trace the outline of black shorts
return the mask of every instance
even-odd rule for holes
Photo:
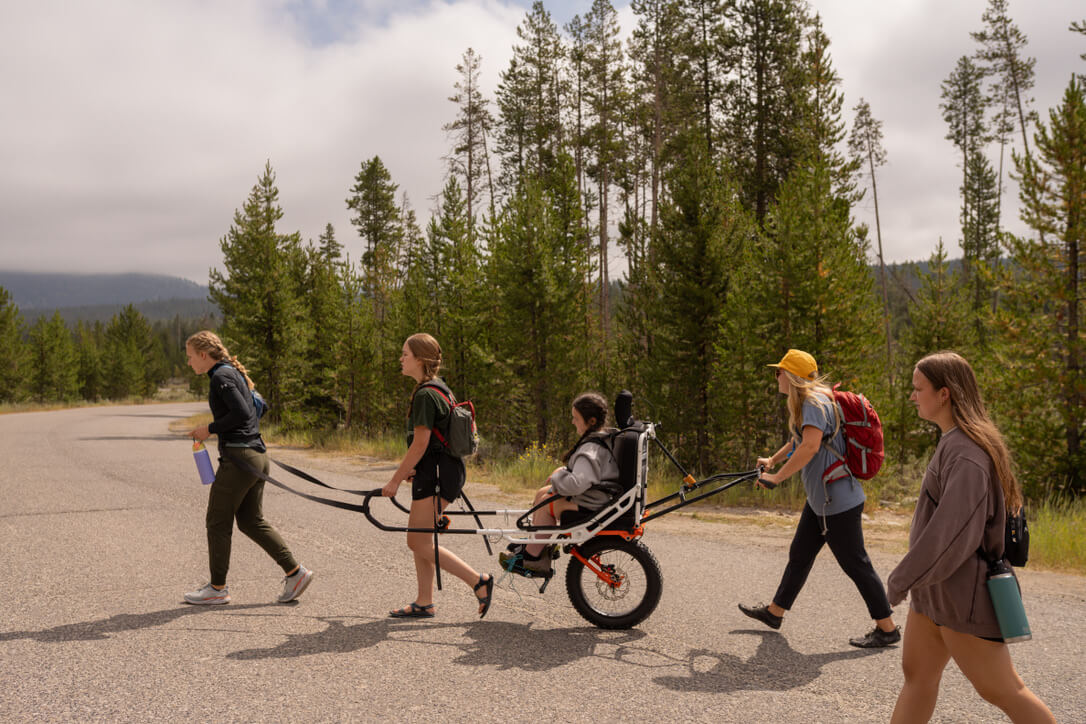
[[[428,451],[416,466],[415,474],[412,480],[412,500],[422,500],[438,495],[444,500],[451,503],[460,496],[466,479],[466,470],[463,460],[441,452]]]
[[[1000,637],[992,637],[980,636],[973,634],[967,634],[981,639],[997,643],[1005,643],[1004,638]],[[932,621],[936,626],[941,628],[942,624]]]

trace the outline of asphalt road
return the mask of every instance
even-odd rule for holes
[[[825,552],[779,634],[740,615],[735,604],[769,599],[785,562],[788,533],[688,520],[651,523],[644,539],[661,563],[665,587],[658,610],[633,631],[602,631],[590,626],[571,609],[560,577],[542,597],[526,582],[498,590],[488,618],[478,621],[468,587],[447,579],[434,620],[397,621],[386,618],[386,610],[413,600],[415,575],[401,534],[378,532],[358,514],[325,507],[272,488],[265,494],[265,511],[303,563],[317,572],[313,584],[296,605],[274,604],[282,573],[252,542],[235,532],[229,606],[195,607],[181,603],[183,593],[207,581],[204,518],[207,488],[200,486],[187,441],[167,428],[171,421],[207,409],[197,403],[0,415],[0,612],[0,721],[336,721],[401,720],[558,721],[887,722],[901,683],[900,647],[875,652],[852,649],[846,640],[871,628],[858,593]],[[1086,587],[1083,578],[1028,570],[1021,573],[1034,640],[1013,646],[1012,655],[1027,684],[1047,702],[1061,722],[1086,722],[1086,680],[1082,657]],[[336,460],[277,450],[272,453],[342,487],[376,488],[389,473],[363,460]],[[935,722],[988,722],[1002,719],[951,665],[946,672]],[[479,570],[498,570],[478,538],[462,535],[448,544]],[[876,549],[871,552],[880,574],[886,576],[900,554]],[[469,485],[479,506],[493,490]]]

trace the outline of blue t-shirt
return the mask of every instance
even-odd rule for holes
[[[852,509],[866,500],[862,486],[850,475],[823,485],[822,478],[826,469],[838,460],[824,446],[820,446],[814,457],[802,468],[801,475],[809,505],[817,515],[832,515]],[[824,441],[844,457],[846,444],[842,430],[838,430],[837,434],[833,435],[836,424],[836,417],[830,400],[825,394],[815,392],[814,396],[827,406],[823,407],[810,400],[804,403],[802,410],[802,426],[814,426],[821,430]],[[832,440],[827,438],[833,434]]]

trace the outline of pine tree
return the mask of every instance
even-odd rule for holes
[[[911,388],[911,366],[928,354],[943,350],[969,351],[974,345],[975,328],[971,322],[970,302],[958,274],[950,270],[945,246],[941,237],[928,262],[928,268],[914,302],[908,307],[909,323],[901,337],[902,359],[910,371],[909,375],[902,375],[897,394],[899,400],[907,399]],[[918,455],[923,453],[938,440],[925,425],[915,417],[915,412],[902,404],[898,409],[888,408],[890,435],[904,458],[906,451]]]
[[[599,380],[600,359],[590,361],[593,350],[584,323],[586,314],[580,286],[590,260],[577,234],[581,224],[573,162],[562,154],[548,189],[535,179],[527,178],[499,215],[490,239],[490,250],[485,283],[489,291],[487,318],[494,357],[494,371],[490,384],[476,395],[484,408],[495,411],[486,426],[496,438],[522,444],[534,441],[545,442],[566,434],[569,402],[589,379]]]
[[[349,209],[355,213],[351,220],[363,242],[363,250],[360,263],[365,291],[374,301],[378,321],[383,322],[386,316],[389,297],[392,292],[402,237],[401,214],[396,202],[397,185],[379,157],[375,156],[363,163],[346,202]]]
[[[605,339],[610,336],[609,216],[611,190],[620,143],[619,122],[627,98],[625,59],[619,38],[620,30],[617,19],[617,13],[610,0],[594,0],[585,18],[586,47],[585,58],[588,70],[585,98],[589,124],[587,130],[592,162],[588,169],[588,175],[595,180],[599,209],[597,227],[599,241],[597,262],[600,276],[600,311],[601,331]]]
[[[318,241],[320,254],[324,259],[334,263],[338,262],[343,256],[343,247],[335,237],[335,231],[332,223],[327,223],[325,229],[320,236]]]
[[[687,157],[669,173],[667,188],[670,203],[661,210],[661,231],[655,243],[658,304],[651,308],[649,322],[656,337],[647,380],[664,428],[680,449],[692,449],[687,458],[696,460],[699,470],[707,470],[713,453],[711,436],[724,422],[716,417],[716,395],[710,396],[710,387],[717,370],[716,346],[720,327],[731,310],[732,264],[753,233],[745,213],[737,206],[735,193],[714,165],[699,129],[695,129],[685,144]]]
[[[29,340],[30,345],[29,385],[31,393],[38,402],[69,401],[78,396],[78,369],[74,343],[62,317],[58,311],[49,320],[42,316],[30,327]]]
[[[288,425],[298,427],[334,428],[341,420],[344,407],[338,396],[337,379],[340,368],[340,341],[343,336],[347,311],[345,297],[339,283],[339,269],[342,253],[331,224],[327,224],[316,246],[309,246],[306,250],[305,304],[310,330],[302,374],[306,382],[302,388],[298,406],[288,411]]]
[[[540,0],[536,0],[517,29],[518,44],[514,45],[509,71],[503,75],[503,82],[499,89],[499,104],[511,113],[509,127],[517,130],[515,164],[509,164],[507,171],[519,179],[528,174],[537,179],[547,179],[554,170],[558,154],[565,142],[561,113],[568,91],[568,80],[560,71],[566,52],[557,26]],[[514,146],[511,134],[504,144],[507,149]]]
[[[862,98],[854,109],[856,116],[849,140],[849,150],[860,163],[857,173],[869,180],[874,208],[880,283],[883,303],[884,333],[886,340],[886,367],[888,378],[888,390],[894,390],[894,366],[891,327],[891,319],[886,267],[883,251],[877,189],[876,169],[886,164],[887,156],[882,144],[882,122],[875,119],[866,100]]]
[[[479,383],[478,343],[484,327],[480,295],[482,288],[482,258],[469,226],[465,197],[456,179],[450,177],[442,193],[438,215],[431,220],[428,230],[431,252],[436,260],[433,277],[427,281],[435,296],[436,323],[435,330],[443,349],[443,358],[448,369],[447,381],[460,397],[467,398],[474,394],[473,386]]]
[[[710,157],[714,157],[717,150],[718,128],[725,105],[724,88],[734,61],[734,41],[727,27],[729,3],[724,0],[681,0],[680,9],[683,18],[685,63],[688,68],[690,119],[703,136]]]
[[[92,401],[98,400],[103,392],[103,374],[101,353],[99,349],[101,341],[101,334],[96,335],[95,329],[80,321],[77,325],[75,333],[76,345],[76,354],[78,362],[78,383],[80,396],[85,400]],[[98,333],[102,327],[98,324]]]
[[[105,329],[101,353],[104,394],[108,399],[122,399],[132,396],[149,397],[153,395],[158,385],[166,376],[162,352],[155,339],[150,323],[133,305],[129,304],[120,312],[112,317]]]
[[[267,164],[241,210],[235,212],[233,223],[227,233],[220,241],[224,270],[212,269],[209,276],[209,297],[224,315],[220,332],[232,354],[238,356],[270,405],[270,422],[278,422],[285,411],[294,405],[301,394],[303,358],[308,342],[308,328],[300,284],[304,276],[304,257],[299,233],[279,234],[277,224],[284,214],[278,202],[278,190],[271,164]]]
[[[1073,76],[1059,107],[1050,111],[1048,127],[1040,124],[1035,137],[1038,154],[1033,160],[1014,154],[1026,222],[1038,235],[1038,239],[1014,238],[1009,245],[1018,275],[1003,292],[1009,308],[1002,321],[1013,350],[1029,350],[1007,361],[1013,374],[1008,389],[1016,390],[1016,405],[1028,389],[1040,391],[1034,396],[1037,407],[1021,407],[1031,412],[1014,421],[1014,435],[1021,443],[1019,462],[1035,492],[1069,492],[1078,496],[1086,490],[1086,475],[1082,471],[1086,456],[1083,446],[1083,428],[1086,423],[1086,341],[1082,324],[1084,254],[1086,250],[1086,99],[1080,79]],[[1051,454],[1054,440],[1062,440],[1060,454]]]
[[[692,85],[688,69],[689,62],[683,52],[684,32],[682,5],[679,0],[634,0],[630,5],[639,21],[632,34],[630,46],[632,93],[635,100],[631,107],[634,111],[641,105],[640,115],[645,119],[644,133],[651,149],[648,161],[650,166],[649,209],[648,234],[656,234],[662,177],[668,162],[670,147],[682,127],[686,125],[688,85]]]
[[[988,6],[981,18],[985,28],[969,35],[982,46],[976,50],[976,57],[984,66],[985,72],[996,77],[993,96],[1001,100],[1007,98],[1018,115],[1019,129],[1022,133],[1022,148],[1025,153],[1026,160],[1031,160],[1029,133],[1031,123],[1037,123],[1037,113],[1030,108],[1033,99],[1027,97],[1034,85],[1034,67],[1038,60],[1022,54],[1028,44],[1025,34],[1012,21],[1006,0],[988,0]]]
[[[811,20],[806,32],[806,46],[800,58],[804,76],[801,112],[798,134],[803,154],[813,154],[819,163],[825,165],[831,177],[832,193],[838,203],[850,205],[862,196],[856,192],[854,179],[861,162],[854,157],[847,157],[838,150],[846,137],[845,124],[843,120],[843,95],[840,89],[841,80],[832,63],[829,38],[824,32],[820,16],[816,14]]]
[[[454,85],[455,93],[448,99],[458,107],[456,119],[442,127],[452,137],[454,146],[451,153],[446,157],[451,175],[463,180],[466,196],[467,221],[469,235],[474,238],[477,212],[484,185],[489,191],[489,214],[493,217],[495,204],[493,184],[490,175],[487,139],[493,128],[494,121],[479,85],[481,58],[470,46],[456,67],[460,80]]]
[[[342,335],[339,346],[340,364],[337,374],[339,397],[344,403],[344,427],[371,431],[386,423],[381,417],[382,408],[374,404],[377,398],[377,375],[383,371],[377,367],[377,349],[380,342],[377,338],[372,299],[365,294],[365,286],[362,276],[356,272],[348,253],[343,263],[337,267],[339,271],[339,287],[343,296],[343,307],[345,312]]]
[[[996,183],[994,174],[982,151],[989,138],[984,112],[987,102],[982,90],[983,72],[970,58],[962,55],[951,75],[942,83],[942,100],[940,107],[948,127],[947,139],[952,141],[961,155],[962,181],[961,186],[962,204],[961,208],[963,265],[964,280],[974,291],[972,313],[974,326],[979,330],[985,327],[987,302],[991,289],[990,277],[994,260],[999,258],[997,230],[995,226],[996,200]]]
[[[733,10],[736,53],[734,71],[728,85],[727,154],[737,176],[744,204],[752,211],[759,228],[763,228],[771,203],[796,162],[799,143],[796,137],[801,110],[804,72],[800,55],[804,16],[803,7],[795,0],[737,0]]]
[[[965,178],[968,185],[961,189],[962,198],[963,260],[967,270],[973,318],[977,333],[977,340],[983,347],[986,343],[986,330],[989,324],[989,312],[995,308],[994,272],[1000,258],[998,219],[997,183],[995,173],[987,159],[978,149],[970,152]]]
[[[23,319],[9,292],[0,286],[0,403],[18,401],[22,396],[27,369],[26,370],[28,350],[23,339]]]

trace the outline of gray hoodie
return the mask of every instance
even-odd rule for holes
[[[549,482],[556,493],[569,497],[582,508],[595,510],[604,506],[621,487],[619,483],[619,469],[610,448],[590,440],[584,440],[572,453],[565,468],[560,468],[553,473]]]
[[[1001,637],[1000,631],[986,583],[987,564],[976,552],[981,544],[990,557],[997,558],[1003,554],[1005,522],[1004,496],[991,459],[982,448],[957,427],[942,436],[925,473],[910,532],[909,551],[887,579],[888,599],[894,606],[911,593],[911,607],[936,623],[956,631],[982,637]]]

